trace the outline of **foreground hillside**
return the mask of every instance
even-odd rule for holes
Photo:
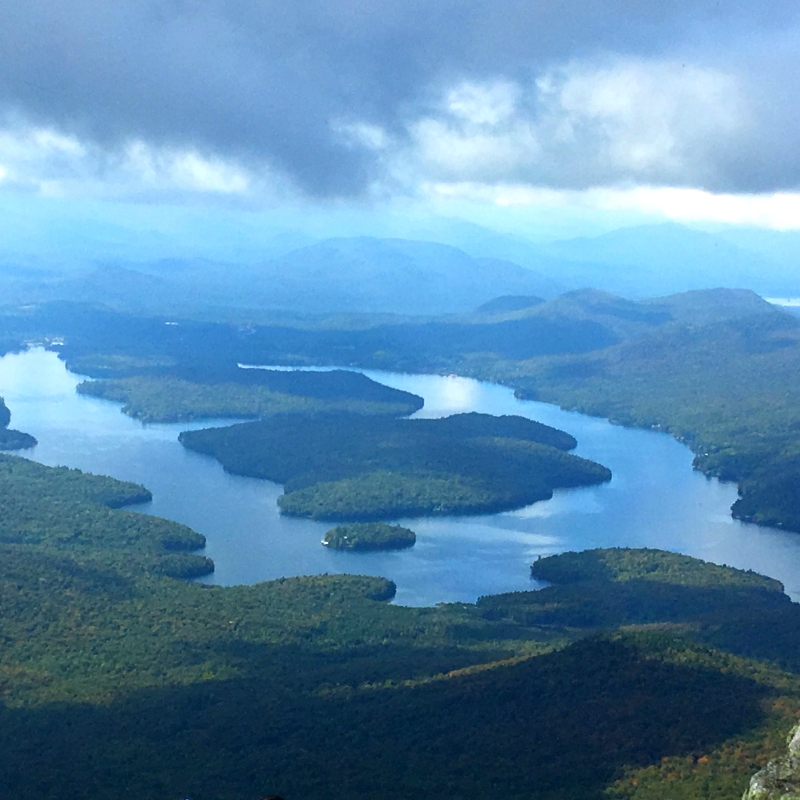
[[[188,529],[109,507],[147,496],[146,490],[8,459],[0,476],[0,589],[3,600],[0,663],[0,798],[55,798],[67,787],[74,798],[136,797],[255,798],[272,791],[291,798],[527,798],[725,799],[740,797],[754,772],[781,755],[800,711],[799,610],[771,580],[656,551],[599,551],[538,561],[534,575],[553,584],[542,591],[484,598],[476,604],[410,610],[385,604],[394,587],[382,579],[330,576],[277,581],[253,587],[207,588],[170,577],[204,574],[213,566],[191,549],[203,541]],[[229,375],[238,363],[331,363],[454,372],[503,381],[525,394],[634,424],[666,429],[694,447],[700,468],[738,481],[743,493],[735,514],[797,529],[797,432],[800,428],[800,322],[746,292],[697,292],[638,304],[596,292],[576,292],[544,303],[515,297],[467,315],[417,322],[327,319],[238,327],[136,318],[65,306],[26,309],[0,317],[0,340],[8,350],[29,339],[63,338],[66,362],[89,375],[111,379],[182,380],[202,387],[205,375]]]
[[[328,797],[334,800],[485,797],[524,798],[730,798],[742,794],[753,771],[780,753],[800,706],[800,610],[772,580],[658,551],[596,551],[541,560],[534,569],[554,585],[544,590],[485,598],[477,604],[415,609],[386,605],[394,586],[382,579],[339,576],[287,579],[248,587],[210,588],[167,577],[210,568],[201,556],[187,551],[203,541],[183,526],[112,508],[148,497],[143,488],[4,456],[0,467],[0,591],[2,595],[0,674],[0,798],[32,798],[183,797],[211,800],[259,797],[275,791],[290,799]]]

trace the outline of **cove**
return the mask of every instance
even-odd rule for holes
[[[211,582],[229,586],[303,574],[346,573],[381,575],[397,582],[397,604],[424,605],[455,601],[473,602],[479,595],[538,588],[529,576],[529,565],[538,555],[608,546],[658,547],[765,574],[780,579],[793,599],[800,599],[800,535],[733,521],[728,510],[736,498],[736,486],[705,477],[691,468],[692,452],[664,433],[625,428],[545,404],[516,399],[509,388],[464,378],[364,371],[375,380],[423,396],[426,405],[416,416],[433,417],[468,411],[522,415],[570,432],[579,441],[575,453],[607,465],[615,475],[608,485],[558,491],[553,499],[511,512],[474,517],[396,520],[417,532],[417,544],[409,550],[377,553],[333,552],[319,543],[330,524],[279,516],[276,502],[282,487],[268,482],[226,474],[215,460],[187,451],[176,441],[180,430],[230,424],[231,420],[146,426],[122,414],[117,404],[76,394],[75,387],[83,378],[68,372],[55,353],[36,348],[0,358],[0,391],[12,412],[12,427],[31,433],[40,441],[37,447],[21,454],[47,465],[64,465],[145,484],[153,493],[153,502],[136,509],[187,524],[207,537],[206,554],[217,563]]]

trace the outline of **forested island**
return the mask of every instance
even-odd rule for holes
[[[393,419],[346,414],[304,415],[280,415],[264,421],[181,433],[180,442],[189,449],[216,457],[228,472],[270,480],[284,485],[285,494],[278,500],[282,513],[319,519],[351,521],[387,519],[408,516],[484,513],[521,507],[551,497],[554,489],[595,484],[611,480],[608,468],[565,452],[576,444],[568,434],[524,418],[470,413],[439,419]]]
[[[11,420],[11,414],[2,397],[0,397],[0,450],[14,450],[27,449],[35,446],[37,443],[35,438],[29,434],[14,430],[8,428]]]
[[[405,527],[377,522],[370,523],[354,523],[338,526],[326,532],[321,543],[331,549],[342,550],[362,551],[393,550],[402,549],[413,546],[416,541],[416,534],[411,530]]]

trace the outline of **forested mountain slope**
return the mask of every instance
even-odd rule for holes
[[[765,524],[782,526],[800,531],[800,319],[771,308],[756,309],[756,313],[704,323],[673,324],[646,335],[637,336],[597,353],[531,360],[523,365],[495,365],[495,376],[506,380],[513,369],[513,382],[522,396],[554,401],[564,406],[607,417],[622,424],[664,429],[687,443],[696,454],[695,465],[706,473],[739,483],[742,495],[733,510],[736,517]]]
[[[143,800],[171,797],[230,800],[279,792],[287,798],[346,800],[407,800],[420,794],[445,799],[488,796],[534,800],[667,797],[724,800],[742,793],[757,766],[779,755],[800,706],[799,610],[772,580],[657,551],[600,551],[539,561],[537,569],[555,585],[543,591],[485,598],[477,604],[418,609],[386,605],[394,587],[384,579],[334,575],[280,580],[249,587],[207,587],[166,577],[210,569],[208,561],[188,550],[202,545],[202,537],[174,523],[109,507],[149,497],[142,487],[6,457],[0,462],[0,593],[3,598],[0,663],[0,797],[38,800],[64,794],[82,800],[130,795]]]
[[[145,800],[173,796],[226,800],[278,791],[288,798],[402,800],[420,794],[448,799],[481,796],[551,800],[611,797],[726,800],[741,795],[754,771],[782,753],[800,707],[799,612],[773,581],[656,551],[606,551],[537,562],[534,574],[554,584],[542,591],[485,598],[476,604],[413,610],[385,605],[393,586],[381,579],[325,576],[224,589],[185,583],[167,576],[201,574],[212,566],[191,549],[203,540],[183,527],[108,507],[146,495],[147,491],[7,458],[0,476],[4,506],[0,521],[2,614],[0,798],[46,798],[67,786],[78,800],[130,794]],[[490,316],[480,327],[482,350],[469,341],[446,362],[422,325],[392,325],[394,356],[410,364],[502,380],[534,395],[636,424],[668,426],[721,467],[740,469],[742,487],[777,491],[779,504],[789,497],[776,478],[788,474],[796,438],[798,320],[744,293],[715,292],[642,303],[586,292]],[[281,357],[326,361],[347,352],[351,363],[372,364],[389,356],[369,349],[383,328],[361,324],[337,329],[311,325],[237,328],[122,317],[93,309],[78,315],[49,308],[15,313],[0,320],[0,334],[10,341],[63,336],[66,358],[105,375],[162,376],[198,368],[197,354],[224,374],[239,362],[264,363]],[[536,318],[534,312],[575,332],[596,324],[607,342],[565,338],[557,353],[546,343],[520,338],[535,353],[520,359],[503,357],[504,322]],[[770,496],[751,494],[766,510]]]

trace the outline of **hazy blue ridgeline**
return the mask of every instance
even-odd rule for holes
[[[249,323],[261,313],[278,310],[301,314],[355,312],[425,314],[465,312],[501,294],[533,295],[551,298],[563,292],[590,286],[630,297],[641,298],[722,286],[748,288],[767,296],[797,296],[795,265],[800,254],[800,237],[796,232],[740,229],[709,233],[673,223],[623,228],[597,236],[538,242],[504,234],[476,225],[428,219],[424,235],[415,225],[401,238],[370,237],[346,232],[320,241],[298,229],[273,232],[237,260],[216,251],[188,257],[176,253],[197,252],[196,236],[169,258],[142,251],[142,235],[128,237],[127,244],[112,256],[87,255],[85,242],[75,240],[80,255],[67,256],[62,249],[47,257],[48,268],[42,268],[42,253],[31,254],[21,266],[19,251],[0,258],[0,270],[8,303],[24,304],[60,300],[101,305],[138,314],[206,315]],[[119,234],[128,226],[117,225]]]

